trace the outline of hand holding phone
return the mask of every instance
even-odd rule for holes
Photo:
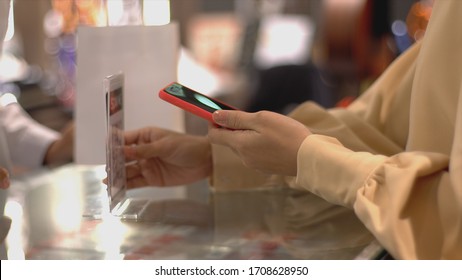
[[[189,112],[205,119],[211,122],[213,122],[212,114],[217,110],[238,110],[231,106],[220,101],[202,94],[178,83],[174,82],[159,91],[159,96],[160,98]]]

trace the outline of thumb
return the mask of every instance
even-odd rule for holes
[[[251,114],[246,112],[235,110],[217,110],[212,114],[213,120],[216,124],[226,128],[238,130],[245,130],[252,129]]]

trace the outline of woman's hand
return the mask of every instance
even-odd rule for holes
[[[128,188],[132,188],[144,186],[172,186],[190,183],[203,179],[210,175],[212,171],[211,145],[206,137],[194,136],[152,127],[148,127],[137,130],[125,132],[125,146],[124,150],[127,162],[134,161],[126,166],[127,178],[127,184]]]
[[[283,115],[267,111],[262,111],[255,113],[248,113],[240,111],[224,110],[214,112],[213,116],[214,122],[221,127],[210,127],[208,136],[211,143],[228,146],[238,155],[246,166],[266,173],[293,176],[297,174],[297,155],[299,147],[305,138],[311,134],[310,130],[301,123]]]

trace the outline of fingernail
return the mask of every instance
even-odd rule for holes
[[[224,116],[223,116],[224,114],[219,110],[218,110],[214,112],[212,116],[215,123],[220,124],[224,121]]]

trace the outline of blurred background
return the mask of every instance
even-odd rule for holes
[[[416,41],[424,36],[426,26],[431,13],[432,1],[426,0],[70,0],[11,0],[10,19],[4,48],[0,61],[0,93],[13,93],[18,101],[33,118],[52,129],[59,130],[73,117],[77,47],[76,38],[78,26],[149,25],[162,25],[174,21],[179,22],[181,47],[178,66],[178,80],[192,87],[222,99],[230,104],[247,111],[268,110],[286,113],[298,104],[310,99],[326,107],[346,106],[366,89],[392,61]],[[203,133],[205,128],[194,128],[194,132]]]

